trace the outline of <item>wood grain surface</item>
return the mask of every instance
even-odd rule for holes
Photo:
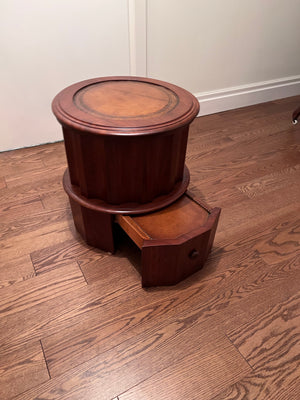
[[[192,122],[187,151],[187,165],[191,174],[190,190],[193,195],[213,206],[223,207],[212,251],[203,269],[174,287],[142,289],[140,283],[140,250],[127,236],[120,235],[117,252],[112,255],[86,245],[75,231],[68,202],[61,183],[66,161],[63,142],[0,153],[0,398],[4,400],[60,399],[77,400],[162,400],[166,399],[245,400],[298,400],[300,396],[300,332],[299,327],[300,245],[299,215],[300,207],[300,125],[291,125],[291,114],[300,102],[299,96],[199,118]]]
[[[88,86],[78,91],[74,97],[74,101],[77,106],[87,112],[103,117],[119,118],[142,117],[147,117],[170,111],[177,106],[178,99],[175,93],[168,89],[151,83],[134,81],[119,80],[121,81],[114,81],[102,82]]]
[[[189,124],[199,112],[199,103],[193,95],[184,89],[170,83],[150,78],[129,76],[117,77],[106,77],[90,79],[76,83],[64,89],[56,95],[52,103],[52,110],[57,119],[63,126],[81,130],[98,135],[127,136],[134,136],[146,135],[163,131],[165,126],[168,130],[173,130]]]
[[[189,184],[189,174],[185,164],[185,159],[189,126],[199,112],[199,102],[191,93],[172,84],[149,78],[130,77],[102,77],[79,82],[64,89],[56,95],[52,103],[52,111],[62,127],[68,164],[68,168],[63,179],[63,185],[69,197],[76,227],[88,244],[109,251],[114,251],[113,235],[103,235],[111,223],[103,214],[144,214],[166,207],[184,194]]]
[[[203,226],[207,221],[209,213],[203,208],[186,196],[183,196],[168,207],[153,213],[140,216],[132,217],[133,222],[141,229],[141,238],[149,239],[147,238],[156,239],[175,239],[194,230]],[[124,227],[126,223],[127,219],[121,215],[118,220],[123,222],[121,226]],[[144,234],[145,232],[148,238]]]

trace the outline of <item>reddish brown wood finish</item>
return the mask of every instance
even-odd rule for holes
[[[68,169],[65,171],[63,179],[63,186],[69,197],[73,199],[73,201],[97,213],[99,212],[113,214],[137,214],[148,213],[167,206],[177,200],[178,197],[184,194],[189,183],[190,177],[187,167],[185,165],[183,177],[183,180],[177,183],[169,194],[160,196],[156,198],[151,202],[142,204],[134,202],[117,205],[107,203],[100,199],[94,198],[90,199],[82,195],[78,186],[71,183]]]
[[[148,215],[140,216],[127,216],[117,215],[117,221],[119,224],[138,246],[142,251],[142,284],[144,287],[168,285],[172,285],[177,283],[200,269],[204,264],[211,249],[215,234],[219,218],[220,212],[219,208],[210,208],[200,202],[193,199],[187,195],[179,199],[172,205],[164,209]]]
[[[199,112],[199,104],[196,98],[187,91],[175,85],[154,79],[125,76],[121,77],[106,77],[91,79],[74,84],[61,91],[53,100],[52,107],[54,113],[60,123],[83,132],[88,132],[98,135],[125,136],[132,136],[149,135],[179,128],[191,122]],[[80,99],[85,92],[94,92],[94,101],[91,95],[88,101],[82,102]]]
[[[106,213],[96,212],[80,204],[75,201],[69,195],[69,199],[71,207],[74,223],[77,230],[81,235],[84,239],[88,245],[99,248],[103,250],[108,251],[113,253],[115,250],[113,232],[113,215]]]
[[[57,95],[53,102],[53,111],[62,126],[69,169],[65,172],[63,180],[64,188],[68,195],[76,228],[89,245],[113,252],[115,248],[113,231],[115,214],[119,223],[142,250],[142,286],[170,285],[177,283],[200,268],[205,261],[212,245],[220,211],[219,209],[210,210],[186,196],[181,197],[185,192],[189,183],[189,173],[185,165],[185,158],[189,125],[199,111],[199,104],[196,98],[185,90],[171,84],[151,79],[128,77],[107,77],[81,82],[67,88]],[[133,219],[127,215],[136,215]]]
[[[151,212],[166,205],[155,201],[160,196],[170,196],[169,204],[183,194],[182,187],[174,197],[176,187],[188,184],[184,175],[184,165],[189,125],[199,111],[198,100],[188,92],[174,85],[152,79],[129,77],[110,77],[90,80],[78,83],[67,88],[57,95],[53,102],[53,111],[60,123],[62,124],[70,174],[71,183],[79,187],[81,195],[89,199],[98,199],[110,205],[118,205],[120,210],[128,203],[136,204],[137,209],[140,204],[151,203]],[[132,206],[130,212],[134,212]]]
[[[127,203],[143,204],[153,202],[157,197],[170,194],[174,191],[176,185],[180,184],[183,180],[184,164],[188,132],[188,127],[183,127],[161,135],[124,137],[98,136],[88,133],[84,135],[69,128],[63,129],[70,174],[72,184],[79,186],[81,194],[87,198],[98,198],[111,205],[119,205],[120,209]]]

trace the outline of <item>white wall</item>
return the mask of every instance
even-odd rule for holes
[[[55,94],[71,83],[97,76],[136,74],[161,79],[183,86],[197,96],[201,105],[201,115],[293,95],[300,94],[300,0],[103,0],[0,0],[0,110],[1,116],[0,151],[58,140],[62,138],[60,127],[50,110],[51,101]]]
[[[186,88],[198,96],[202,110],[206,101],[212,101],[212,110],[206,109],[206,113],[234,107],[291,95],[300,94],[300,0],[187,0],[183,1],[165,0],[148,0],[147,38],[147,75],[175,83]]]
[[[203,92],[300,74],[300,0],[253,0],[249,1],[241,0],[187,0],[183,1],[165,0],[149,0],[148,5],[148,64],[147,69],[149,75],[166,79],[176,82],[193,92]]]
[[[0,151],[54,141],[62,139],[61,129],[51,112],[51,101],[56,94],[65,87],[75,82],[93,77],[112,75],[129,75],[128,9],[126,0],[4,0],[0,0],[0,81],[1,85],[0,102],[1,123],[0,140]]]

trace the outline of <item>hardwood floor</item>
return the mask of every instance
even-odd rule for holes
[[[212,253],[203,269],[174,287],[142,289],[140,282],[140,251],[124,234],[114,255],[87,246],[74,229],[67,197],[63,190],[61,182],[66,163],[63,142],[0,153],[0,250],[0,399],[157,400],[233,400],[250,399],[299,400],[300,394],[300,126],[291,124],[292,111],[300,104],[300,96],[198,118],[191,125],[186,162],[191,174],[190,190],[208,204],[223,208]]]

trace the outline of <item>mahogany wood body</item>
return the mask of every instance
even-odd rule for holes
[[[145,136],[131,136],[116,137],[101,135],[97,136],[89,133],[84,134],[72,128],[64,127],[63,131],[69,168],[71,183],[78,186],[82,195],[88,198],[95,198],[100,199],[109,204],[116,205],[131,203],[138,203],[143,204],[151,202],[156,198],[172,192],[176,184],[183,181],[184,164],[188,134],[188,125],[169,132]]]
[[[216,207],[212,209],[205,204],[198,200],[193,199],[190,195],[184,195],[169,207],[151,214],[139,216],[129,216],[117,215],[117,222],[138,246],[141,250],[142,254],[142,286],[147,287],[153,286],[174,285],[197,271],[204,265],[212,246],[221,210]]]
[[[151,231],[142,244],[142,286],[172,285],[192,274],[204,264],[212,245],[220,211],[219,209],[209,210],[186,196],[181,197],[186,190],[189,182],[189,173],[185,165],[185,157],[187,144],[189,125],[199,111],[198,101],[189,92],[170,84],[149,79],[118,77],[116,78],[103,78],[82,82],[67,88],[57,95],[53,102],[53,111],[63,128],[65,146],[69,169],[64,173],[63,184],[69,198],[76,228],[88,244],[111,252],[115,251],[114,232],[114,217],[118,215],[117,221],[132,238],[131,233],[126,224],[146,224]],[[137,214],[136,220],[121,216],[123,214]],[[137,244],[145,238],[143,232]],[[151,212],[151,215],[138,215]]]
[[[198,270],[204,265],[212,246],[218,222],[220,212],[219,208],[211,208],[202,202],[193,198],[190,194],[183,196],[171,205],[153,213],[138,215],[111,214],[103,211],[92,202],[88,200],[80,201],[83,197],[74,196],[74,186],[70,183],[67,170],[64,176],[64,186],[69,198],[75,226],[87,244],[113,253],[116,248],[116,237],[115,220],[137,245],[141,249],[142,255],[141,265],[142,283],[143,287],[170,285],[176,284]]]
[[[96,212],[87,207],[84,206],[75,201],[70,197],[69,198],[70,204],[72,212],[74,223],[77,230],[81,235],[84,239],[88,245],[113,253],[115,249],[113,230],[113,223],[114,219],[112,214],[105,213],[101,212]]]
[[[189,125],[199,111],[199,105],[197,99],[185,90],[169,83],[147,78],[125,77],[106,77],[93,79],[77,83],[65,89],[56,96],[52,106],[54,114],[62,125],[69,168],[71,184],[78,187],[81,195],[89,199],[98,199],[105,203],[109,213],[110,206],[118,206],[120,212],[125,210],[131,213],[139,212],[153,211],[171,203],[182,195],[188,186],[188,180],[184,171],[184,165],[188,135]],[[139,205],[150,203],[145,209],[140,210]],[[128,208],[125,204],[136,204]],[[162,196],[163,202],[158,201]],[[169,201],[165,200],[170,195]]]

